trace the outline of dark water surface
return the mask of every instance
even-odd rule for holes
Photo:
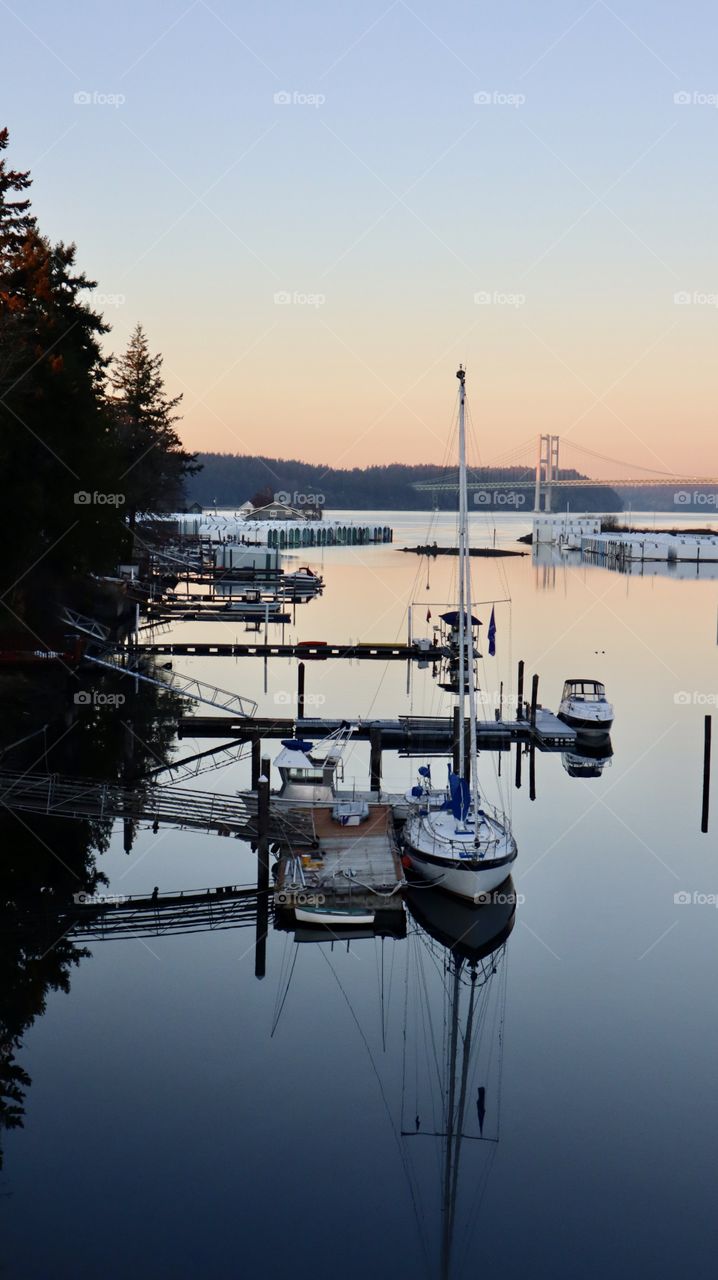
[[[616,709],[612,759],[598,777],[571,777],[559,754],[537,757],[537,800],[513,786],[515,756],[483,755],[480,773],[486,795],[510,804],[520,853],[515,867],[516,913],[493,908],[472,954],[453,958],[448,946],[456,922],[445,904],[416,896],[405,939],[298,945],[292,935],[270,930],[266,978],[254,978],[254,929],[97,942],[25,1036],[18,1058],[31,1077],[24,1127],[6,1134],[0,1187],[1,1275],[24,1280],[207,1276],[407,1277],[715,1275],[716,1250],[718,863],[716,812],[709,835],[699,832],[703,718],[718,702],[715,581],[631,575],[569,565],[536,568],[529,557],[474,563],[475,596],[514,602],[497,606],[497,657],[480,663],[489,718],[499,680],[513,693],[517,658],[541,674],[540,700],[556,710],[566,676],[603,679]],[[287,632],[301,639],[392,640],[406,634],[406,603],[416,600],[414,633],[427,634],[426,614],[452,598],[453,561],[421,562],[398,549],[427,536],[424,516],[401,516],[394,547],[333,549],[308,555],[327,578],[325,596],[305,606]],[[101,863],[116,894],[253,882],[255,859],[241,842],[173,830],[142,831],[128,857],[118,828]],[[435,713],[446,706],[427,672],[415,672],[409,698],[403,665],[307,664],[307,687],[317,715]],[[281,661],[269,666],[267,693],[261,663],[177,658],[176,668],[259,699],[261,713],[290,713],[297,668]],[[230,793],[249,781],[242,762],[188,784]],[[383,781],[392,790],[411,786],[417,762],[386,754]],[[451,1074],[456,1106],[464,1079],[463,1140],[445,1138]],[[347,762],[347,776],[366,786],[369,747],[358,743]],[[177,639],[220,638],[211,624],[187,623],[175,627]],[[526,520],[498,518],[498,543],[527,528]],[[241,625],[229,623],[221,638],[243,637]],[[438,541],[447,540],[452,522],[442,516]],[[493,518],[487,515],[482,537],[492,540]]]

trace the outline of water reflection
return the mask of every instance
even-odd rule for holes
[[[408,1142],[425,1137],[440,1144],[442,1153],[436,1193],[440,1204],[440,1236],[438,1276],[443,1280],[461,1272],[475,1231],[499,1139],[504,1018],[506,998],[506,944],[515,922],[516,894],[510,878],[494,896],[494,902],[475,908],[434,889],[411,888],[406,904],[417,927],[409,936],[414,945],[414,982],[408,983],[404,1043],[410,1046],[404,1058],[402,1089],[402,1137]],[[437,1002],[428,991],[427,969],[432,967],[441,980],[442,998]],[[431,1242],[426,1240],[426,1250],[431,1256]]]

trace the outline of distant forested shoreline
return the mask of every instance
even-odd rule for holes
[[[319,505],[331,509],[362,510],[423,510],[434,507],[443,510],[456,509],[456,491],[428,492],[413,488],[417,481],[456,480],[456,471],[429,464],[394,464],[345,469],[257,455],[198,453],[197,458],[203,469],[186,481],[188,504],[197,503],[203,506],[238,507],[245,502],[263,497],[268,501],[281,493],[283,501],[296,506]],[[554,509],[565,510],[567,502],[573,510],[622,511],[624,502],[613,489],[577,487],[554,491]],[[533,506],[533,489],[522,488],[515,491],[488,492],[491,501],[475,505],[491,510],[531,510]],[[526,467],[474,468],[469,473],[471,480],[514,482],[533,477]],[[582,479],[581,472],[562,469],[560,477]]]

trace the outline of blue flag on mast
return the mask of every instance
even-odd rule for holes
[[[492,610],[487,634],[489,642],[489,656],[495,656],[496,652],[496,645],[495,641],[496,633],[496,628],[494,607],[492,605]]]

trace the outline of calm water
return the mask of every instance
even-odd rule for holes
[[[482,756],[484,792],[510,806],[520,850],[514,878],[519,899],[512,931],[509,910],[488,918],[476,965],[450,963],[451,912],[417,902],[406,939],[313,945],[270,931],[266,978],[254,979],[253,929],[95,943],[71,978],[70,993],[51,990],[17,1057],[31,1077],[24,1127],[6,1134],[0,1188],[3,1247],[0,1274],[24,1280],[141,1276],[451,1277],[548,1275],[559,1277],[714,1275],[718,1234],[715,1203],[718,913],[718,814],[708,836],[699,833],[703,716],[718,703],[716,582],[663,576],[629,577],[583,566],[534,567],[531,557],[474,563],[475,595],[497,604],[497,657],[482,662],[482,687],[514,692],[516,659],[540,674],[540,701],[556,710],[566,676],[604,679],[616,710],[612,758],[599,777],[571,777],[558,754],[537,757],[537,800],[514,787],[515,756]],[[394,640],[407,634],[406,601],[415,600],[414,633],[429,634],[425,615],[453,597],[454,561],[438,559],[430,568],[398,548],[426,538],[426,516],[385,517],[397,529],[394,547],[333,549],[308,555],[326,576],[325,596],[301,608],[286,634],[299,638]],[[142,830],[128,858],[118,829],[101,864],[118,894],[253,881],[255,866],[250,851],[240,842],[186,832]],[[410,695],[404,666],[307,664],[307,689],[318,715],[436,713],[444,706],[428,672],[414,672]],[[296,666],[277,661],[264,674],[262,663],[177,659],[178,669],[258,698],[262,714],[288,708],[296,686]],[[453,1073],[457,1100],[464,1080],[463,1140],[448,1147],[444,1098]],[[191,784],[229,792],[248,783],[247,765],[240,762]],[[392,790],[411,786],[417,762],[386,754],[383,780]],[[366,785],[369,748],[358,743],[347,762],[347,777]],[[176,627],[177,639],[218,638],[211,624],[185,623]],[[497,542],[509,542],[527,522],[499,517]],[[441,1258],[447,1204],[453,1205],[450,1264]],[[452,520],[442,515],[436,540],[449,541]],[[494,520],[487,516],[481,538],[492,541]],[[677,904],[678,892],[708,898]],[[452,1066],[452,1015],[458,1028]],[[245,633],[228,623],[223,638]]]

